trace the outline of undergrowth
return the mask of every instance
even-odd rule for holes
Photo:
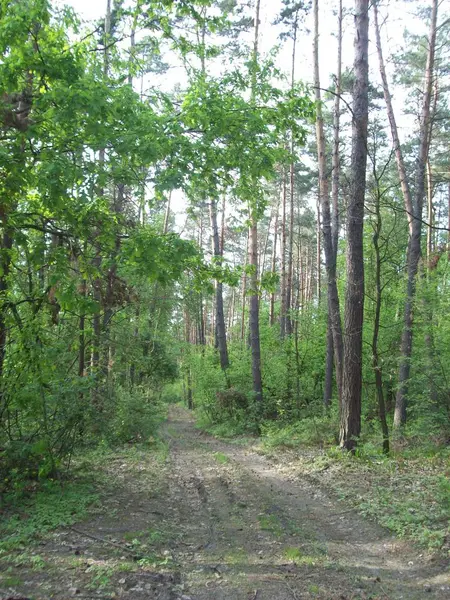
[[[101,498],[117,484],[114,471],[117,460],[126,460],[129,471],[142,461],[142,452],[150,451],[156,463],[163,463],[167,457],[168,448],[166,443],[152,436],[146,445],[134,445],[127,447],[110,447],[105,440],[98,447],[80,452],[73,459],[74,464],[70,472],[58,479],[23,482],[20,487],[2,495],[0,508],[0,558],[9,561],[10,553],[25,550],[30,543],[45,536],[57,528],[69,526],[81,520],[94,511],[101,510]]]
[[[390,456],[383,455],[379,434],[365,427],[355,455],[348,454],[337,448],[335,434],[337,421],[331,416],[315,417],[283,426],[271,423],[264,425],[260,448],[263,453],[271,454],[288,453],[298,476],[306,475],[335,494],[362,514],[368,516],[400,537],[405,537],[432,552],[447,552],[450,548],[450,492],[449,469],[450,449],[441,443],[438,437],[427,436],[426,440],[419,442],[417,437],[410,436],[408,443],[405,437],[394,438],[391,443],[392,448]]]
[[[51,531],[59,527],[69,526],[85,517],[90,507],[97,503],[99,496],[93,486],[93,482],[83,481],[74,481],[63,485],[56,481],[45,481],[33,494],[10,494],[5,497],[3,505],[5,516],[0,525],[0,558],[9,552],[26,548],[31,540],[44,536]]]
[[[383,455],[381,435],[378,424],[366,416],[363,420],[362,433],[354,456],[338,449],[339,420],[336,406],[326,414],[321,407],[312,405],[303,409],[300,417],[263,421],[260,426],[261,434],[257,449],[266,454],[279,456],[281,452],[286,453],[299,477],[307,475],[331,491],[362,514],[371,518],[400,537],[405,537],[432,552],[447,552],[450,548],[450,495],[449,466],[450,450],[447,446],[439,424],[431,428],[430,422],[414,422],[414,429],[409,428],[391,439],[391,452],[389,456]],[[218,437],[231,438],[248,433],[248,426],[237,414],[218,423],[211,423],[200,410],[198,426]]]

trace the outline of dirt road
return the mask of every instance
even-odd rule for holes
[[[165,462],[149,468],[144,452],[132,463],[120,457],[109,468],[116,481],[115,491],[104,500],[103,510],[88,521],[56,533],[38,549],[45,568],[38,571],[22,565],[20,584],[8,590],[0,588],[0,599],[21,593],[30,598],[107,598],[171,600],[333,600],[382,599],[397,600],[442,599],[450,597],[449,581],[440,565],[428,562],[416,551],[302,480],[244,446],[219,441],[198,431],[187,411],[175,406],[162,432],[169,449]]]

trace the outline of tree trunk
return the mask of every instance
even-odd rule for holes
[[[379,241],[382,228],[382,223],[380,206],[381,195],[379,185],[377,186],[375,204],[375,212],[376,220],[374,229],[373,242],[375,253],[375,285],[376,289],[375,304],[375,313],[374,326],[372,340],[372,366],[374,371],[376,391],[383,442],[383,453],[389,454],[389,432],[386,415],[386,407],[383,388],[382,367],[379,359],[378,346],[382,300],[381,269],[382,260],[380,252]],[[376,172],[374,174],[378,185],[379,183]]]
[[[351,190],[347,212],[347,285],[345,305],[344,368],[343,372],[340,435],[340,446],[347,450],[353,450],[360,434],[361,420],[362,364],[362,339],[364,304],[363,224],[366,181],[368,109],[368,48],[369,0],[355,0],[355,28],[356,26],[354,73],[352,136],[351,177]]]
[[[342,78],[342,25],[343,17],[342,0],[339,0],[338,19],[338,55],[333,116],[333,143],[332,166],[332,234],[334,257],[336,262],[337,255],[339,232],[340,223],[339,202],[340,164],[340,101]]]
[[[326,357],[325,371],[324,390],[323,401],[325,408],[329,408],[331,404],[333,388],[333,367],[334,359],[333,361],[334,348],[333,339],[332,322],[330,312],[328,310],[327,323],[327,327],[326,340],[327,338]]]
[[[281,236],[281,281],[280,298],[281,302],[280,309],[280,333],[281,339],[284,339],[286,332],[287,306],[287,284],[286,261],[287,235],[286,220],[287,187],[286,182],[286,175],[283,169],[282,175],[283,179],[282,198],[282,213]]]
[[[7,221],[7,209],[3,204],[0,208],[0,229],[2,233],[0,241],[0,416],[4,408],[4,366],[6,355],[6,351],[8,332],[6,319],[7,313],[8,277],[10,272],[11,258],[11,253],[13,242],[12,231],[9,229]]]
[[[291,146],[290,148],[292,157],[290,167],[290,208],[289,231],[289,243],[288,266],[286,297],[286,308],[287,312],[286,325],[286,334],[290,336],[293,332],[293,324],[291,311],[294,305],[293,298],[293,262],[294,258],[293,253],[294,225],[294,194],[295,182],[294,155],[295,147],[293,134],[291,132]],[[295,66],[298,24],[298,9],[295,14],[293,28],[293,42],[291,60],[291,90],[294,91],[295,81]]]
[[[259,332],[259,301],[258,278],[258,238],[257,215],[256,205],[257,199],[250,202],[249,259],[249,264],[252,268],[250,278],[250,298],[249,317],[250,339],[252,362],[253,391],[260,412],[262,407],[263,397],[261,367],[260,335]],[[255,21],[255,30],[253,56],[254,64],[252,78],[252,100],[255,101],[256,89],[256,67],[258,59],[259,23],[261,1],[257,0],[256,4]]]
[[[224,313],[223,298],[223,287],[222,282],[216,280],[215,324],[215,343],[219,353],[221,368],[225,371],[229,365],[229,361],[226,334],[226,329]],[[221,251],[219,233],[217,219],[217,202],[211,199],[210,206],[210,214],[212,233],[212,250],[215,261],[221,262]]]
[[[279,203],[277,200],[277,205],[275,218],[274,231],[273,241],[272,258],[271,271],[273,275],[276,273],[276,261],[277,245],[278,229],[279,207]],[[275,291],[272,291],[270,298],[270,311],[269,320],[270,326],[273,326],[275,321]]]
[[[248,263],[249,249],[249,233],[248,231],[246,245],[246,250],[244,262],[244,271],[242,279],[241,309],[241,341],[243,342],[245,338],[245,314],[246,310],[247,290],[247,273],[246,268]]]
[[[374,4],[375,30],[380,72],[383,84],[383,88],[394,147],[398,172],[406,210],[409,228],[409,239],[406,258],[407,266],[407,273],[406,296],[404,310],[403,330],[400,348],[400,362],[394,419],[394,427],[398,428],[406,423],[407,413],[407,400],[413,337],[413,307],[416,288],[416,280],[421,253],[422,214],[425,191],[425,170],[428,154],[430,139],[430,108],[431,104],[435,49],[438,0],[433,0],[429,39],[429,44],[425,75],[425,81],[420,123],[419,150],[416,165],[414,196],[412,195],[407,176],[388,84],[381,44],[377,3]]]
[[[329,346],[332,341],[338,393],[338,397],[341,398],[343,354],[343,341],[339,299],[336,278],[337,239],[339,226],[338,215],[339,154],[339,103],[335,108],[335,121],[333,159],[333,186],[334,228],[332,223],[329,193],[329,181],[326,164],[326,151],[320,88],[319,55],[319,31],[318,0],[314,0],[314,75],[315,95],[317,103],[316,130],[316,137],[319,173],[319,203],[322,210],[322,228],[327,276],[328,327],[332,329],[331,334],[327,333],[326,379],[324,393],[324,401],[328,402],[331,398],[332,372],[332,361],[329,355]],[[318,297],[320,292],[320,259],[318,261]],[[339,21],[340,39],[342,36],[342,14]],[[340,85],[340,72],[341,68],[339,59],[338,70],[338,85]],[[320,258],[320,245],[318,241],[318,253]],[[318,209],[318,221],[321,213]],[[341,41],[338,49],[341,51]]]
[[[407,405],[413,338],[413,308],[416,289],[416,281],[421,253],[421,242],[423,201],[425,193],[425,169],[429,150],[430,108],[431,104],[436,36],[436,29],[438,5],[438,0],[433,0],[429,39],[429,45],[425,75],[425,82],[420,124],[419,151],[416,166],[415,182],[413,204],[413,218],[407,254],[407,283],[403,329],[400,351],[400,361],[398,387],[394,416],[394,427],[398,428],[406,424],[407,416]]]

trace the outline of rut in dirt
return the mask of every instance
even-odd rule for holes
[[[369,598],[409,599],[447,597],[448,591],[439,568],[423,564],[423,558],[381,528],[363,519],[307,482],[284,473],[282,467],[269,461],[247,447],[221,442],[196,430],[193,420],[185,410],[174,408],[164,433],[170,444],[171,475],[171,493],[177,500],[177,522],[185,523],[183,540],[190,550],[183,564],[185,579],[194,599],[247,599],[322,598],[326,599]]]
[[[104,491],[101,507],[85,521],[57,531],[28,550],[28,557],[12,556],[7,579],[21,582],[4,588],[0,575],[0,600],[20,597],[35,600],[69,600],[73,598],[115,600],[418,600],[426,599],[441,600],[449,597],[450,585],[443,565],[431,562],[381,528],[361,517],[302,477],[285,468],[281,451],[277,464],[260,455],[249,445],[222,442],[198,430],[190,413],[181,407],[172,407],[168,421],[162,426],[161,435],[167,443],[167,455],[158,463],[152,450],[137,449],[134,454],[116,452],[103,468],[110,474],[111,487]]]

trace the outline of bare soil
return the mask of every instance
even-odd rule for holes
[[[298,473],[284,467],[282,454],[274,461],[260,455],[247,445],[222,442],[197,430],[192,417],[186,410],[175,406],[161,432],[169,447],[167,460],[156,463],[149,452],[140,452],[132,462],[120,455],[104,467],[114,479],[114,488],[104,496],[101,510],[86,521],[56,532],[30,551],[23,563],[10,566],[7,579],[0,580],[0,598],[66,599],[77,598],[181,600],[364,600],[393,600],[446,599],[450,597],[450,578],[445,563],[431,559],[360,516]]]

